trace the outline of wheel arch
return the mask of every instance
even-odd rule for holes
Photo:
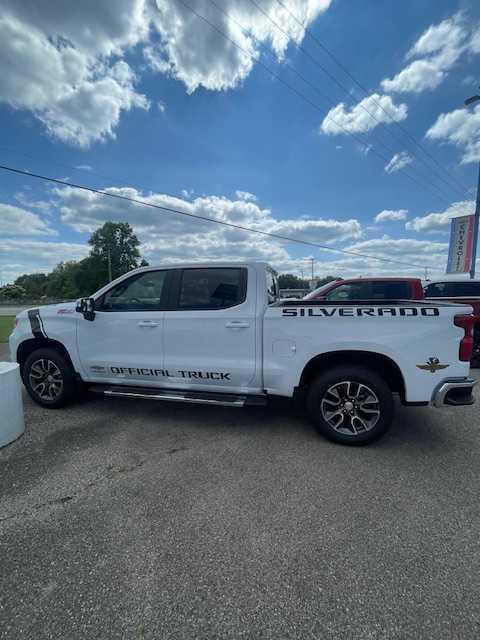
[[[42,348],[47,348],[54,349],[60,353],[67,361],[71,366],[73,371],[78,375],[76,371],[69,353],[63,344],[55,340],[48,338],[32,338],[21,342],[17,349],[16,359],[20,367],[21,374],[23,377],[23,368],[26,361],[30,354],[36,350]]]
[[[392,392],[398,393],[403,403],[405,401],[405,381],[402,373],[397,363],[389,357],[381,353],[358,350],[342,350],[320,354],[312,358],[305,366],[300,377],[299,388],[303,390],[307,389],[310,383],[317,374],[329,368],[341,366],[353,366],[357,365],[369,369],[382,376]]]

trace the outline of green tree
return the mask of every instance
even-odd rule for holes
[[[298,277],[293,274],[287,274],[282,274],[278,277],[278,281],[280,289],[308,289],[309,285],[308,280],[303,279]]]
[[[108,281],[114,279],[138,266],[138,262],[140,258],[140,253],[138,249],[140,243],[129,224],[125,222],[106,222],[101,228],[96,230],[91,236],[88,242],[92,247],[90,255],[93,258],[97,258],[101,261],[95,265],[101,266]]]
[[[76,275],[79,263],[75,261],[69,261],[65,262],[60,262],[48,276],[45,288],[45,293],[49,298],[68,299],[74,299],[78,297],[78,287],[76,281]]]
[[[17,278],[14,283],[24,289],[26,293],[26,297],[33,299],[40,299],[44,294],[46,285],[48,280],[46,275],[43,273],[37,273],[33,274],[25,274]]]
[[[19,300],[25,298],[26,292],[24,288],[16,284],[8,284],[1,288],[0,289],[0,299],[9,300]]]
[[[93,256],[91,255],[77,263],[77,269],[74,276],[74,280],[77,292],[77,297],[83,297],[92,295],[96,291],[108,283],[109,279],[105,264],[100,256]]]

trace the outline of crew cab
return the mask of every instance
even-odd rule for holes
[[[448,278],[431,280],[425,283],[424,288],[425,297],[431,300],[436,300],[449,301],[462,304],[468,304],[473,308],[474,322],[473,339],[472,366],[480,366],[480,280],[460,278]]]
[[[377,277],[363,278],[339,279],[325,284],[308,293],[303,299],[308,300],[332,300],[337,301],[370,300],[419,300],[425,298],[421,280],[417,278],[398,277],[400,278]]]
[[[142,267],[122,276],[87,298],[71,303],[33,308],[19,314],[9,340],[12,359],[20,364],[22,379],[31,398],[44,407],[59,408],[72,400],[80,385],[108,396],[239,406],[266,404],[270,396],[294,397],[304,402],[314,424],[323,435],[337,442],[362,445],[381,436],[392,422],[395,393],[405,405],[461,405],[473,403],[472,391],[475,381],[469,378],[472,315],[470,306],[435,302],[395,300],[347,301],[279,301],[275,273],[266,263],[252,262]]]

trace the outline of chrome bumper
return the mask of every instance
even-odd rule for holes
[[[471,378],[451,378],[443,381],[435,390],[432,397],[432,402],[435,407],[471,405],[475,402],[472,393],[474,387],[478,381]]]

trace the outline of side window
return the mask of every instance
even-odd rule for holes
[[[480,283],[474,282],[465,281],[463,282],[453,282],[449,283],[448,291],[448,295],[458,297],[475,297],[480,296]]]
[[[105,293],[101,300],[98,310],[103,311],[117,312],[126,311],[159,311],[161,307],[160,304],[167,274],[167,271],[148,271],[134,276],[121,282]]]
[[[382,299],[387,300],[402,299],[406,299],[410,298],[410,290],[407,282],[402,282],[378,281],[372,283],[372,299]]]
[[[366,299],[370,299],[370,287],[368,283],[350,283],[348,284],[344,284],[339,286],[326,295],[326,299],[330,301],[348,301]]]
[[[439,283],[433,283],[428,285],[425,289],[425,297],[444,297],[447,295],[446,290],[446,282],[441,282]]]
[[[247,270],[243,268],[193,268],[183,270],[181,278],[177,309],[182,310],[210,310],[223,309],[238,305],[246,300]]]
[[[273,271],[267,269],[266,273],[267,289],[267,297],[268,301],[267,301],[269,305],[277,302],[279,295],[278,285],[277,280]]]

